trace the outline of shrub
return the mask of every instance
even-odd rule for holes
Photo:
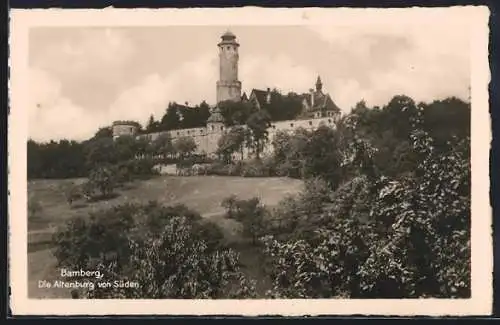
[[[226,218],[234,219],[242,223],[243,227],[243,234],[251,238],[254,245],[257,244],[257,240],[263,233],[265,226],[264,219],[266,214],[266,210],[258,198],[254,198],[247,200],[241,200],[234,196],[230,196],[222,201],[221,205],[226,209]]]
[[[116,169],[110,165],[103,165],[96,167],[90,171],[89,176],[89,182],[94,189],[100,192],[101,198],[106,198],[110,196],[113,192],[116,186]]]
[[[264,163],[262,159],[254,159],[243,163],[242,169],[241,172],[241,176],[246,177],[267,177],[271,176],[271,172],[270,167],[269,165]]]
[[[77,185],[73,184],[66,190],[65,194],[67,203],[71,208],[75,201],[82,200],[91,201],[94,197],[95,188],[92,182],[87,181]]]
[[[55,255],[60,266],[75,269],[99,270],[104,273],[105,278],[120,281],[132,281],[138,283],[140,287],[128,288],[113,287],[103,288],[96,286],[95,290],[81,293],[81,297],[94,298],[210,298],[252,297],[254,293],[254,285],[245,278],[238,267],[238,255],[233,251],[224,248],[222,244],[222,232],[213,224],[204,222],[199,214],[182,206],[164,207],[153,201],[144,205],[127,204],[110,209],[99,211],[87,219],[81,218],[72,219],[53,236],[56,246]],[[88,277],[87,281],[100,281]]]
[[[369,298],[470,297],[470,160],[467,153],[468,139],[456,145],[447,152],[433,150],[432,142],[428,135],[417,127],[411,134],[412,149],[418,158],[416,172],[391,178],[372,173],[370,167],[370,155],[361,156],[361,160],[352,160],[359,163],[358,176],[343,184],[331,195],[323,190],[321,209],[308,208],[300,212],[298,224],[290,235],[284,238],[267,237],[263,240],[272,286],[269,296],[284,298],[310,298],[333,297]],[[311,186],[316,194],[324,186]],[[315,199],[302,195],[307,203]],[[364,153],[370,151],[365,142]]]

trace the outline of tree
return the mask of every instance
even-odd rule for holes
[[[228,101],[223,101],[218,104],[221,114],[224,119],[224,125],[228,126],[239,125],[244,125],[247,121],[249,117],[255,110],[251,103],[247,102],[227,100]]]
[[[262,151],[266,141],[268,140],[268,129],[271,125],[271,120],[269,115],[265,110],[261,110],[251,114],[246,123],[247,126],[250,131],[251,141],[250,146],[254,151],[257,159],[260,159],[260,154]]]
[[[415,172],[410,174],[400,174],[390,177],[371,173],[367,166],[373,165],[374,157],[370,142],[359,138],[348,150],[354,151],[348,155],[354,157],[346,162],[352,164],[357,174],[348,181],[341,184],[332,195],[328,195],[313,204],[322,208],[302,211],[299,204],[294,210],[301,214],[288,235],[280,238],[268,237],[263,240],[273,286],[270,293],[271,297],[292,298],[347,297],[360,298],[470,297],[470,156],[468,139],[450,144],[452,148],[443,152],[434,149],[432,138],[424,130],[420,110],[411,121],[410,143],[417,159]],[[315,198],[303,198],[309,202]]]
[[[134,136],[122,136],[114,140],[114,144],[116,156],[117,161],[126,161],[134,158],[138,152],[138,142]]]
[[[169,103],[168,107],[160,122],[160,130],[163,131],[167,131],[181,128],[180,111],[179,106],[175,103]]]
[[[151,146],[151,150],[154,155],[159,155],[163,157],[164,158],[168,156],[169,155],[173,154],[174,150],[174,148],[170,134],[166,133],[162,133],[152,142]]]
[[[221,204],[226,210],[226,217],[241,222],[243,226],[243,234],[251,238],[253,246],[257,243],[257,239],[263,234],[264,226],[264,220],[266,211],[263,205],[261,205],[259,198],[254,198],[247,200],[242,200],[233,195],[223,200]]]
[[[196,150],[197,146],[193,138],[191,137],[180,137],[175,140],[173,144],[173,149],[174,147],[175,152],[179,154],[181,159],[183,159],[191,155]]]
[[[112,128],[108,126],[109,127],[102,127],[98,129],[93,138],[93,139],[106,138],[112,138],[113,135]]]
[[[127,288],[114,286],[108,287],[96,286],[94,290],[82,292],[80,296],[87,298],[144,298],[155,299],[178,298],[248,298],[254,296],[254,284],[248,281],[239,269],[238,255],[233,251],[222,246],[220,242],[220,232],[211,224],[207,224],[198,214],[183,207],[164,207],[154,202],[142,205],[126,204],[97,212],[88,218],[76,218],[68,222],[66,226],[55,233],[54,238],[56,245],[55,254],[60,265],[74,269],[91,269],[106,272],[106,276],[118,281],[128,281],[139,285]],[[96,278],[85,278],[86,281],[97,282]]]
[[[146,132],[149,133],[153,133],[159,131],[160,127],[160,122],[155,120],[154,116],[152,115],[151,114],[146,125]]]
[[[229,132],[224,134],[219,138],[218,142],[218,146],[217,153],[223,156],[226,163],[230,163],[232,160],[232,154],[239,151],[241,155],[241,159],[243,160],[243,152],[244,146],[247,141],[248,135],[246,128],[239,126],[233,126]]]
[[[339,138],[335,130],[327,127],[320,127],[313,132],[305,150],[304,172],[306,177],[321,177],[329,183],[332,188],[335,188],[339,185],[343,175],[341,165],[342,161],[342,157],[338,143]]]
[[[85,143],[86,164],[89,170],[99,165],[104,164],[114,164],[118,162],[118,156],[113,138],[100,138],[91,140]]]
[[[294,119],[298,117],[302,110],[302,98],[298,94],[291,92],[286,95],[282,95],[276,88],[271,91],[271,102],[264,107],[268,112],[272,121],[277,121],[290,120]]]
[[[27,171],[29,179],[36,178],[67,178],[82,177],[86,176],[87,172],[85,164],[84,147],[82,143],[74,141],[62,140],[57,142],[53,141],[46,143],[39,143],[30,139],[27,143],[28,166]]]
[[[112,167],[107,165],[101,165],[91,170],[89,174],[89,182],[100,192],[102,197],[105,198],[109,196],[113,191],[115,187],[116,183],[116,173]]]

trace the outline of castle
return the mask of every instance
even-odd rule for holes
[[[217,45],[219,49],[219,79],[216,84],[216,92],[217,104],[211,108],[211,114],[207,121],[206,127],[183,129],[137,135],[141,124],[131,121],[115,121],[112,125],[113,139],[124,135],[131,136],[146,137],[152,142],[162,134],[168,133],[174,142],[176,138],[185,137],[192,137],[197,145],[197,153],[201,154],[212,155],[216,152],[219,140],[222,135],[230,130],[230,126],[225,128],[218,104],[224,101],[248,101],[258,109],[264,109],[281,95],[276,92],[271,92],[270,87],[265,90],[253,89],[249,95],[241,94],[242,84],[238,79],[239,44],[234,34],[228,31],[221,36],[221,40]],[[273,122],[268,130],[268,144],[264,149],[264,153],[270,152],[272,140],[278,131],[290,132],[299,128],[313,130],[322,125],[333,127],[336,121],[340,116],[340,110],[328,94],[323,92],[321,79],[318,75],[314,89],[310,89],[308,93],[301,94],[300,99],[302,103],[302,112],[299,119],[285,121]],[[250,152],[244,153],[247,157]]]

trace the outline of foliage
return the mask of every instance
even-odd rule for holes
[[[77,269],[97,269],[104,273],[105,280],[138,282],[139,287],[128,288],[112,286],[107,288],[96,286],[95,290],[85,292],[83,297],[94,298],[145,298],[154,299],[177,298],[226,298],[253,297],[253,284],[246,279],[239,269],[238,255],[234,251],[224,248],[221,244],[221,232],[213,225],[204,223],[198,214],[182,206],[170,207],[163,207],[154,202],[144,205],[136,205],[128,204],[100,211],[88,219],[78,218],[72,220],[54,236],[57,247],[55,253],[60,265]],[[89,281],[100,281],[90,278]]]
[[[272,157],[267,157],[263,159],[254,159],[247,161],[242,162],[241,174],[240,175],[244,177],[269,177],[274,175],[274,161]]]
[[[247,129],[241,126],[233,126],[229,132],[224,134],[219,138],[217,152],[223,159],[228,164],[232,162],[232,156],[235,152],[239,152],[242,160],[243,158],[243,151],[246,143],[248,143],[249,133]]]
[[[448,142],[449,150],[436,150],[435,142],[424,129],[422,106],[409,114],[394,134],[399,136],[408,131],[409,151],[413,151],[415,170],[411,174],[403,170],[389,177],[381,174],[376,165],[377,151],[365,137],[371,133],[363,133],[363,119],[354,119],[353,128],[360,129],[349,146],[343,146],[341,165],[356,174],[339,185],[333,193],[329,193],[328,188],[317,184],[297,198],[290,198],[274,212],[285,221],[287,235],[263,237],[267,259],[266,266],[273,284],[269,296],[277,298],[302,298],[345,297],[358,298],[463,297],[470,297],[470,179],[469,138]],[[413,110],[412,102],[405,98],[398,98],[389,104],[388,111],[405,115],[397,106],[406,106]]]
[[[222,201],[221,206],[226,209],[226,217],[241,222],[243,226],[243,235],[250,237],[254,246],[257,242],[257,239],[262,236],[265,229],[265,222],[266,210],[258,198],[254,198],[247,200],[241,200],[234,196],[230,196]]]
[[[253,149],[256,159],[260,159],[260,154],[262,151],[266,141],[268,140],[268,129],[271,125],[271,118],[268,113],[264,110],[260,110],[251,114],[248,118],[246,124],[250,132],[250,138],[251,140],[248,144],[249,148]]]
[[[72,204],[76,201],[84,199],[88,202],[94,197],[95,188],[91,182],[87,181],[77,185],[73,183],[66,191],[65,194],[66,200],[69,206],[72,207]]]
[[[85,164],[85,158],[83,144],[73,141],[62,140],[58,142],[52,141],[45,143],[38,143],[32,140],[28,140],[27,145],[27,175],[28,179],[43,178],[76,178],[85,176],[87,172],[87,168]]]
[[[196,150],[197,146],[195,142],[192,137],[180,137],[175,140],[173,144],[173,147],[176,153],[178,153],[182,159],[189,156],[194,153],[195,149]]]
[[[149,150],[153,155],[159,155],[164,157],[174,153],[174,148],[171,136],[167,133],[161,133],[151,144]]]
[[[102,165],[95,168],[90,171],[89,176],[89,182],[96,190],[100,192],[102,198],[106,198],[112,193],[116,186],[116,172],[115,168],[106,165]]]

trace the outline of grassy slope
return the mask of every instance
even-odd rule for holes
[[[89,212],[128,202],[147,202],[154,199],[165,205],[184,204],[197,211],[218,224],[225,230],[226,236],[229,241],[237,240],[239,237],[236,231],[237,224],[220,216],[223,212],[220,203],[224,198],[232,194],[236,195],[240,198],[260,197],[263,203],[270,206],[277,204],[285,195],[295,193],[301,188],[301,181],[283,178],[253,178],[202,176],[185,177],[164,176],[132,184],[130,188],[120,191],[119,196],[111,200],[92,203],[78,208],[70,209],[65,200],[64,191],[74,182],[79,182],[83,180],[39,180],[28,182],[28,194],[40,203],[42,208],[39,215],[28,221],[28,247],[29,297],[33,298],[48,297],[69,297],[67,290],[37,289],[38,280],[52,280],[58,277],[54,259],[50,253],[50,249],[46,245],[54,229],[65,221],[78,215],[87,216]],[[256,263],[251,249],[245,248],[241,250],[241,262],[249,266]],[[249,273],[256,273],[253,269]]]

